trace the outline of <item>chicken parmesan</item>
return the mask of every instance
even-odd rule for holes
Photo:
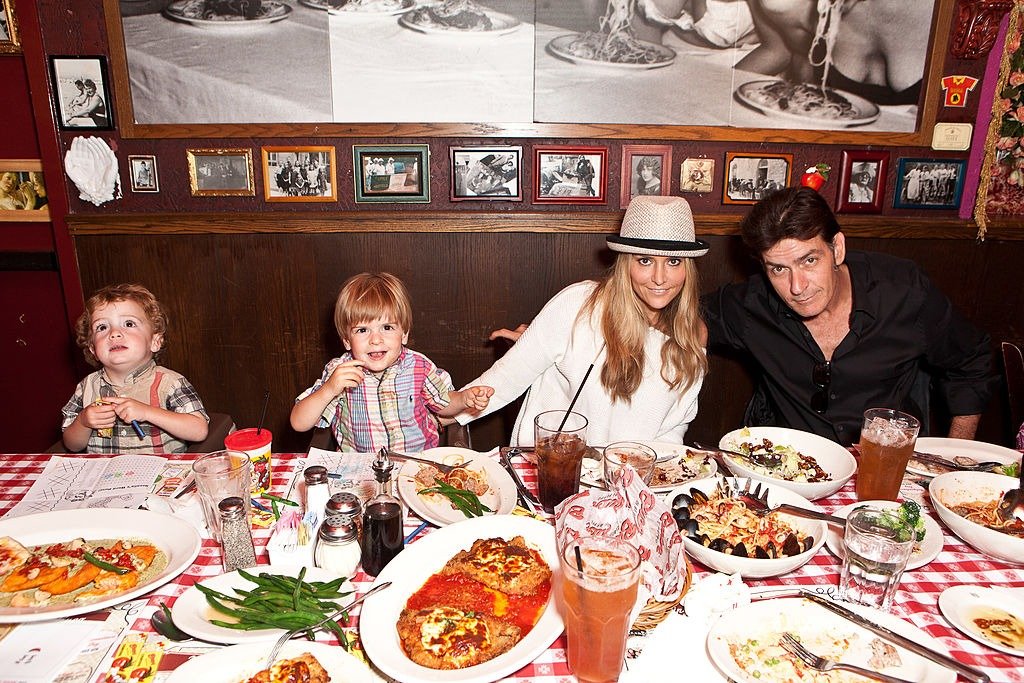
[[[398,621],[397,630],[404,651],[411,660],[425,667],[445,670],[466,668],[492,659],[511,649],[533,628],[546,606],[551,586],[551,570],[538,551],[528,546],[520,535],[510,540],[499,538],[479,539],[467,550],[460,551],[409,597]]]
[[[276,661],[270,667],[259,672],[242,683],[330,683],[331,679],[326,670],[314,656],[308,652],[294,658]]]

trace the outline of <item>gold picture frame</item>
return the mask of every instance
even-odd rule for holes
[[[269,202],[332,202],[337,200],[336,165],[335,146],[267,146],[261,147],[264,191],[264,199]]]
[[[248,148],[203,148],[199,149],[186,149],[191,195],[198,197],[231,196],[255,196],[252,150]]]
[[[37,208],[40,198],[46,202],[46,191],[42,171],[42,161],[37,159],[11,159],[9,160],[0,160],[0,201],[6,206],[22,205],[20,208],[0,208],[0,222],[43,222],[51,220],[48,202]],[[10,188],[5,187],[8,172],[16,175]],[[32,208],[23,205],[26,201],[32,201]],[[21,189],[26,182],[31,188]]]
[[[0,0],[0,53],[18,53],[22,52],[21,44],[19,36],[18,25],[14,7],[14,0]]]

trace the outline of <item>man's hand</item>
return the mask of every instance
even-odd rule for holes
[[[362,368],[365,364],[364,361],[356,360],[351,360],[340,364],[334,369],[331,375],[325,384],[329,386],[334,396],[340,395],[345,390],[357,386],[363,382],[364,378],[364,374]]]
[[[528,327],[528,323],[522,323],[513,330],[503,328],[492,331],[489,336],[489,340],[493,341],[502,338],[514,343],[518,340]]]

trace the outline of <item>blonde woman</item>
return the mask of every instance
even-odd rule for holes
[[[533,417],[546,410],[565,410],[582,384],[574,410],[588,417],[588,443],[596,446],[623,439],[657,440],[681,443],[689,423],[696,416],[698,395],[707,367],[705,352],[706,330],[700,316],[698,298],[700,287],[694,259],[708,252],[708,244],[695,238],[691,207],[681,197],[639,196],[630,203],[619,235],[607,239],[609,248],[619,253],[613,266],[601,280],[574,283],[552,297],[525,331],[495,334],[519,339],[510,350],[469,386],[483,384],[495,388],[487,409],[477,415],[461,415],[456,419],[463,424],[507,405],[529,389],[511,437],[512,445],[533,445]],[[583,382],[592,363],[595,368]]]

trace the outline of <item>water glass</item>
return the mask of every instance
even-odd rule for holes
[[[888,611],[901,578],[916,542],[916,532],[911,528],[897,531],[877,523],[884,510],[866,506],[851,511],[847,518],[843,542],[845,554],[842,565],[839,588],[839,597],[843,600]]]
[[[622,476],[624,468],[629,464],[645,484],[649,485],[654,475],[657,453],[650,447],[641,443],[628,441],[614,442],[605,447],[603,461],[604,481],[607,488],[615,478]]]
[[[193,462],[193,470],[207,528],[214,539],[221,541],[221,520],[218,506],[222,500],[232,497],[242,498],[245,510],[245,519],[249,520],[252,464],[247,453],[238,451],[224,450],[200,456]]]

